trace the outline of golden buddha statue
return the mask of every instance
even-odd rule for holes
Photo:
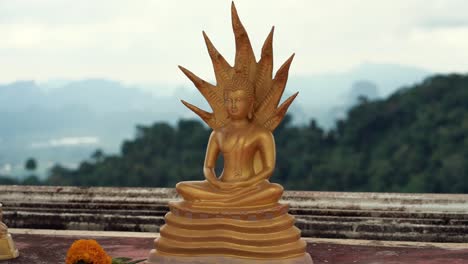
[[[11,236],[8,232],[7,226],[2,222],[2,206],[0,203],[0,260],[4,260],[11,259],[15,258],[19,256],[19,253],[15,246],[14,241],[13,241]]]
[[[278,126],[297,93],[287,99],[278,107],[287,80],[289,68],[294,55],[289,58],[272,79],[273,63],[272,41],[274,28],[273,27],[262,48],[261,58],[257,64],[247,33],[240,21],[235,6],[232,2],[232,23],[236,45],[235,65],[231,67],[213,45],[205,33],[203,34],[213,65],[217,84],[215,86],[201,79],[185,68],[178,66],[182,71],[195,85],[208,102],[214,112],[210,113],[184,101],[181,102],[198,115],[213,129],[208,142],[203,170],[205,181],[179,182],[175,188],[184,201],[169,203],[170,211],[165,217],[166,224],[160,229],[161,237],[155,240],[155,249],[151,251],[148,263],[313,263],[306,251],[306,243],[300,239],[300,230],[294,226],[294,217],[288,214],[288,205],[278,203],[284,190],[281,185],[269,182],[275,167],[275,145],[272,131]],[[215,165],[219,155],[223,155],[224,163],[223,171],[218,178],[215,172]]]
[[[176,185],[177,192],[187,201],[191,202],[196,206],[206,206],[235,207],[255,204],[262,205],[276,203],[282,195],[283,189],[280,185],[269,183],[268,180],[274,171],[275,163],[275,145],[271,131],[253,121],[254,105],[255,99],[252,84],[246,81],[240,76],[235,76],[232,83],[224,89],[224,105],[229,121],[226,125],[214,129],[209,139],[203,171],[207,180],[199,182],[181,182]],[[219,154],[223,154],[224,162],[224,169],[220,177],[216,177],[214,167]],[[255,170],[253,160],[259,158],[261,169]],[[182,68],[184,72],[188,71]]]

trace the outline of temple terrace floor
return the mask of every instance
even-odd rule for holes
[[[407,263],[418,264],[433,264],[438,263],[451,264],[468,263],[468,243],[436,243],[364,240],[342,239],[305,238],[308,243],[308,251],[316,264],[331,264],[335,263],[346,264],[350,263],[385,264]],[[112,257],[124,256],[138,259],[146,258],[153,245],[153,241],[158,235],[157,233],[139,232],[121,232],[87,231],[33,229],[24,229],[10,228],[9,230],[20,252],[20,257],[14,260],[0,261],[1,264],[46,264],[58,264],[63,263],[69,246],[77,239],[96,239]]]

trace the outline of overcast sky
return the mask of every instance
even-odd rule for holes
[[[208,0],[123,1],[117,0],[30,0],[0,0],[0,84],[21,79],[44,81],[59,79],[106,78],[132,83],[163,83],[174,84],[186,82],[176,66],[181,64],[208,80],[213,79],[211,64],[205,48],[201,32],[205,30],[219,51],[232,63],[234,52],[234,42],[230,21],[230,1]],[[325,1],[299,0],[294,1],[248,0],[235,0],[236,5],[241,19],[248,32],[257,56],[272,25],[275,25],[274,49],[275,53],[275,70],[292,52],[297,53],[291,71],[291,75],[302,75],[345,71],[364,62],[397,64],[420,67],[434,72],[468,72],[468,1],[462,0],[329,0]]]

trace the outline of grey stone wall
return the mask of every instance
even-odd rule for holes
[[[290,213],[296,216],[296,224],[302,231],[302,235],[308,237],[339,238],[437,242],[468,242],[468,195],[458,194],[413,194],[379,193],[320,192],[286,191],[281,201],[290,204]],[[113,188],[91,187],[29,186],[0,186],[0,201],[3,205],[3,221],[11,228],[57,229],[70,230],[93,230],[158,232],[160,227],[164,222],[164,216],[168,209],[167,202],[179,199],[174,189],[166,188]]]

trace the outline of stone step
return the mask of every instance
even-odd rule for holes
[[[164,216],[125,216],[110,214],[57,214],[53,213],[21,212],[13,213],[3,211],[5,225],[6,224],[11,228],[49,229],[62,230],[91,230],[114,231],[131,231],[154,232],[159,232],[159,228],[164,224]]]
[[[314,221],[329,222],[348,222],[355,223],[364,222],[381,223],[397,225],[400,224],[420,224],[443,225],[468,225],[468,220],[447,219],[441,218],[437,218],[437,216],[432,216],[435,218],[411,218],[403,217],[405,218],[383,217],[376,217],[378,216],[370,217],[366,217],[358,216],[360,217],[338,216],[321,216],[299,215],[295,215],[296,219],[300,219],[306,222]]]
[[[297,214],[299,211],[293,209],[288,212],[294,215],[299,219],[303,219],[307,221],[319,220],[324,221],[335,221],[338,219],[342,222],[350,222],[373,221],[377,220],[392,224],[400,224],[404,223],[444,225],[468,225],[468,220],[466,215],[458,214],[453,214],[449,215],[436,213],[430,214],[429,213],[408,215],[404,214],[396,215],[389,212],[385,213],[376,212],[356,213],[352,213],[335,212],[334,214],[317,211],[321,214]],[[64,208],[60,206],[57,208],[50,206],[46,207],[20,207],[4,206],[4,211],[10,213],[16,213],[20,212],[27,213],[44,213],[67,214],[102,214],[128,216],[163,216],[168,212],[167,207],[157,206],[152,210],[151,208],[139,209],[115,209],[99,208],[99,206],[91,206],[91,209],[70,206],[70,208]]]
[[[431,211],[430,210],[424,211],[414,211],[400,210],[398,211],[386,209],[347,209],[349,208],[341,209],[329,209],[307,208],[308,209],[294,207],[290,207],[289,213],[296,215],[339,216],[345,216],[350,217],[354,216],[371,217],[403,218],[430,218],[453,219],[468,220],[468,207],[466,212],[453,212]]]
[[[382,222],[377,220],[370,222],[352,223],[344,221],[305,221],[301,219],[297,219],[296,226],[302,230],[302,236],[309,237],[337,238],[383,240],[419,241],[422,242],[445,242],[466,243],[468,240],[468,227],[465,225],[452,226],[454,225],[438,225],[413,223],[407,224],[394,224]]]
[[[427,224],[403,223],[399,224],[387,223],[384,221],[375,220],[366,222],[357,222],[331,221],[305,221],[297,218],[296,225],[303,230],[326,230],[362,232],[389,233],[397,232],[412,233],[431,233],[438,232],[449,233],[468,234],[468,227],[465,225],[439,225]]]
[[[309,237],[315,237],[337,239],[349,239],[372,240],[399,241],[431,242],[444,243],[465,243],[468,241],[468,237],[466,234],[450,233],[428,233],[424,234],[418,233],[403,233],[399,232],[387,233],[363,232],[356,232],[342,231],[338,232],[331,230],[326,231],[322,230],[307,230],[304,232],[302,232],[302,236]]]
[[[151,204],[127,203],[107,203],[85,202],[49,202],[31,202],[15,201],[3,200],[2,202],[6,207],[27,208],[54,208],[58,209],[62,208],[65,209],[72,208],[95,209],[124,209],[147,210],[168,210],[168,206],[167,202],[163,203]]]
[[[405,194],[383,193],[315,192],[285,191],[282,201],[290,205],[289,213],[296,217],[296,226],[300,228],[303,236],[331,238],[350,238],[439,242],[468,242],[468,195],[460,194]],[[38,186],[0,186],[0,200],[4,205],[4,222],[11,227],[28,228],[133,231],[157,232],[164,221],[163,217],[168,210],[168,202],[179,199],[174,189],[162,188],[125,188]]]
[[[406,219],[367,218],[363,219],[347,218],[309,218],[304,219],[299,216],[296,219],[296,226],[301,229],[303,236],[315,236],[333,238],[358,238],[361,233],[367,236],[372,233],[386,234],[388,238],[403,237],[407,240],[416,241],[421,241],[430,237],[431,242],[443,241],[458,242],[466,241],[468,237],[468,227],[463,223],[459,225],[451,224],[442,224],[436,220],[428,221],[419,221],[422,219],[414,219],[410,222]],[[139,231],[158,232],[159,228],[164,222],[163,216],[145,216],[141,215],[125,216],[110,214],[67,214],[41,213],[28,213],[24,212],[16,213],[4,212],[5,221],[8,226],[18,228],[72,229],[89,230]],[[446,235],[444,240],[441,239],[441,233]],[[425,234],[422,237],[415,234]]]
[[[371,208],[375,209],[382,208],[391,208],[397,210],[401,210],[408,208],[466,212],[468,208],[468,202],[467,195],[463,194],[419,194],[385,193],[341,192],[315,192],[293,191],[285,191],[282,200],[289,203],[292,207],[311,208],[311,207],[325,209],[341,208],[360,209]],[[122,188],[100,187],[72,187],[50,186],[0,186],[0,201],[12,200],[15,201],[46,201],[91,202],[126,203],[131,202],[143,204],[148,204],[168,201],[178,199],[177,194],[173,188]]]
[[[138,215],[143,216],[147,215],[148,216],[164,216],[168,211],[154,210],[135,210],[127,209],[129,210],[122,209],[118,210],[110,209],[93,209],[71,208],[35,208],[13,207],[7,207],[6,212],[24,212],[44,213],[67,214],[96,214],[94,215],[101,214],[106,214],[127,216]]]
[[[8,202],[3,205],[5,211],[18,212],[22,211],[27,212],[81,213],[98,213],[106,212],[107,214],[138,215],[163,215],[168,212],[169,208],[167,205],[151,205],[131,204],[123,205],[102,203],[104,204],[88,203],[22,203]],[[408,212],[382,211],[376,210],[372,211],[368,210],[330,210],[290,208],[289,213],[296,216],[313,217],[345,217],[349,219],[372,218],[405,219],[403,218],[414,219],[437,219],[442,224],[446,222],[464,224],[468,224],[468,214],[456,213],[430,212]]]

